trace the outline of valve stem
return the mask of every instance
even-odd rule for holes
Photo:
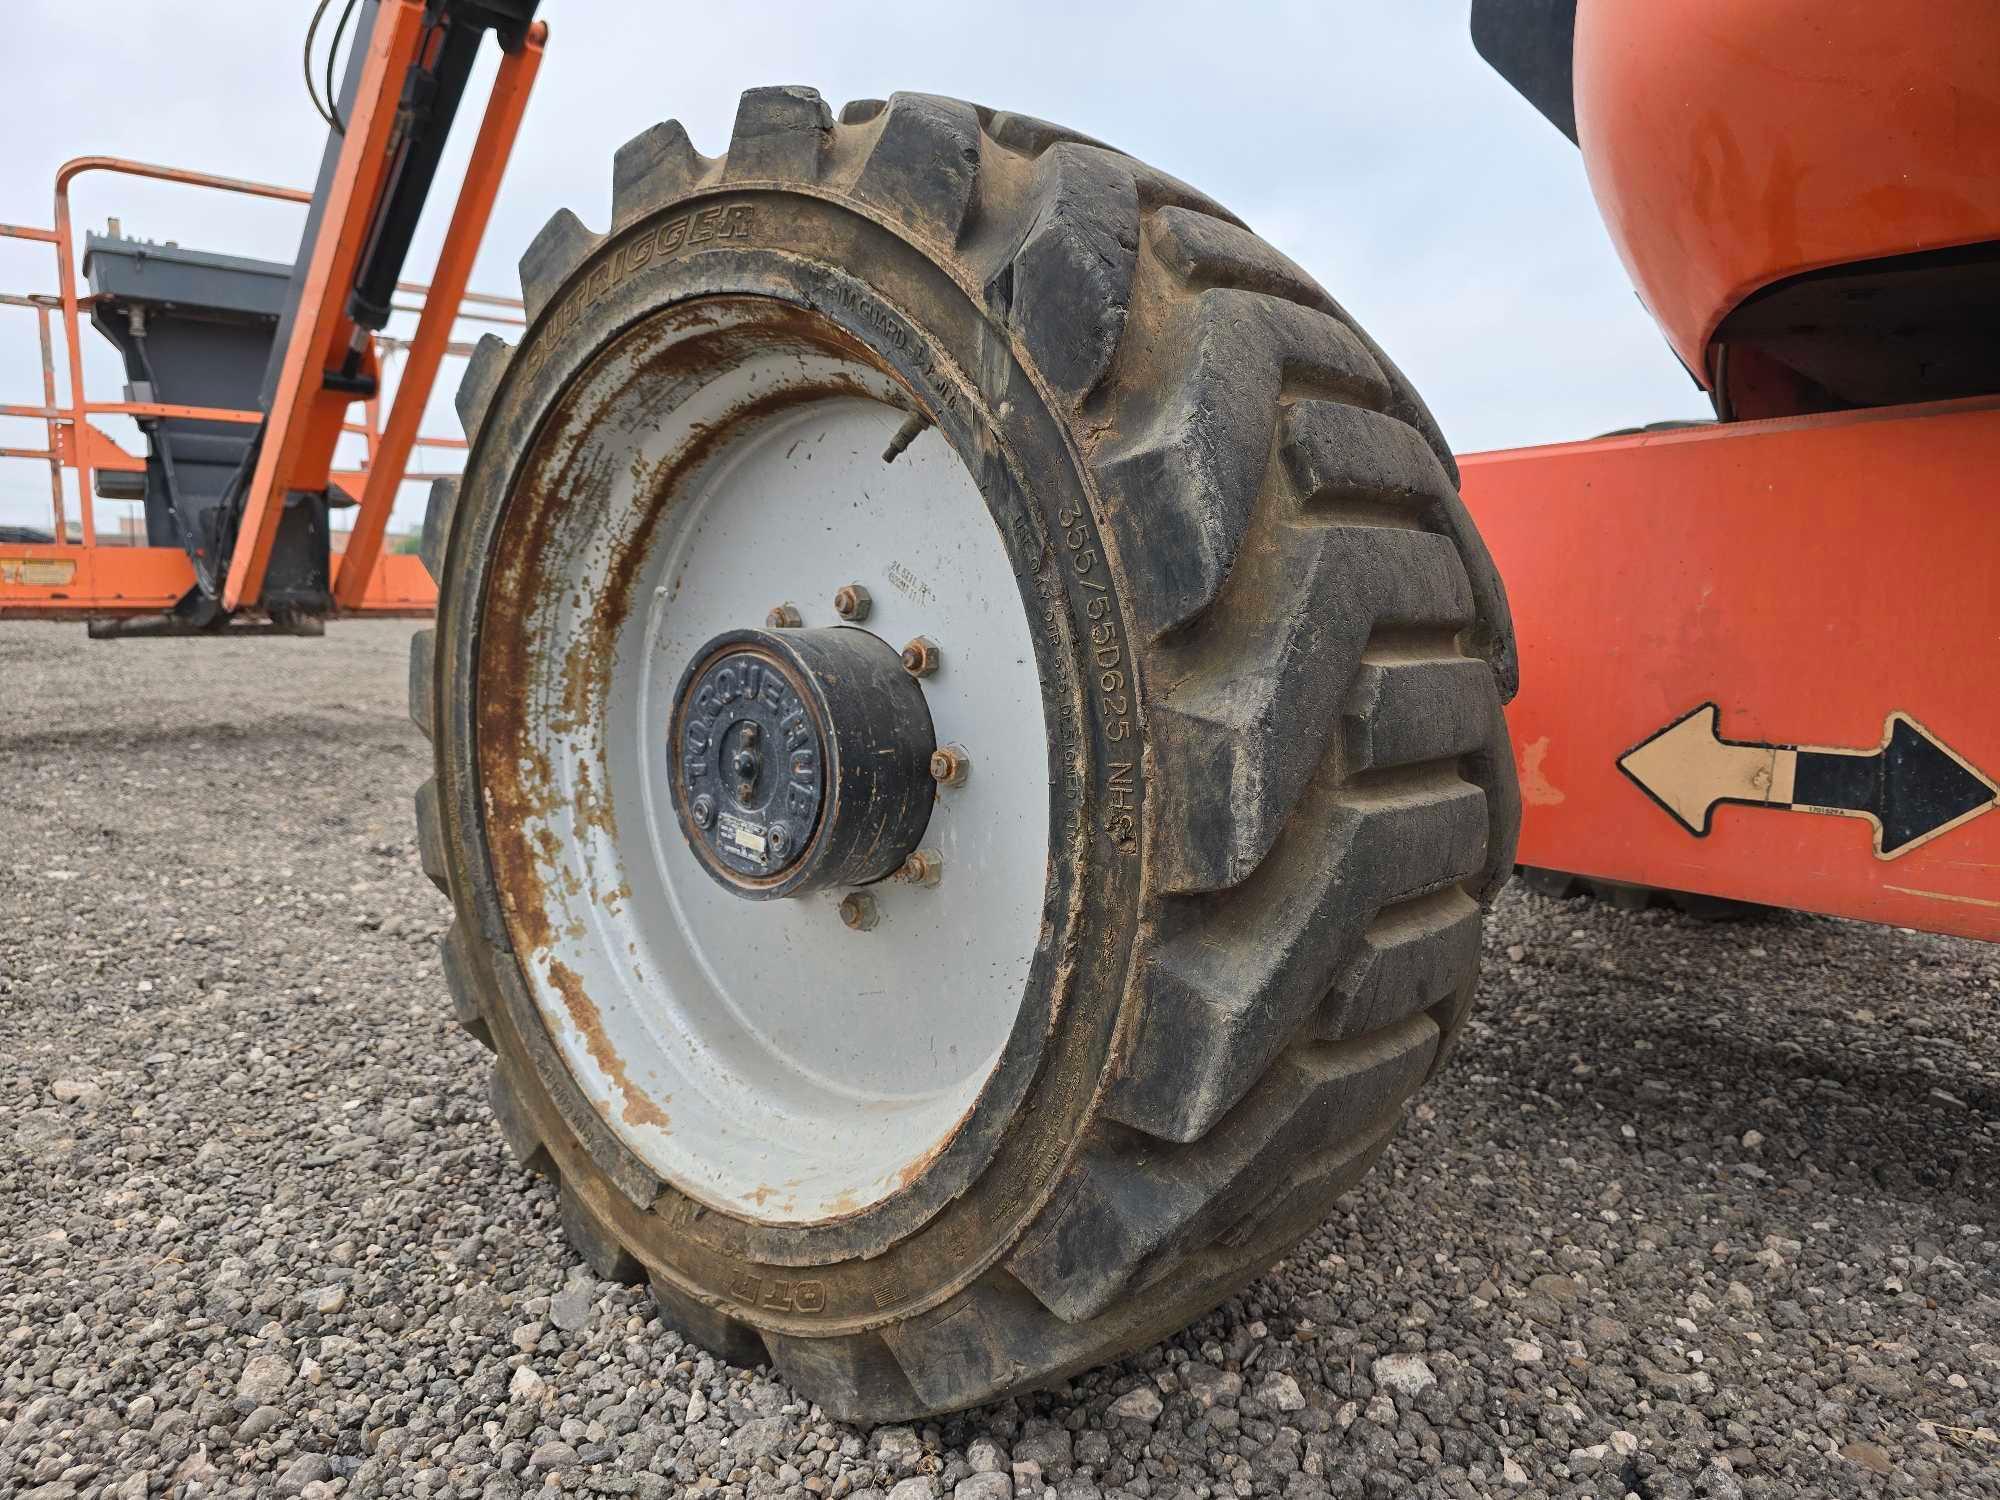
[[[921,412],[914,412],[900,427],[883,452],[882,459],[885,464],[892,463],[932,424],[930,418]]]

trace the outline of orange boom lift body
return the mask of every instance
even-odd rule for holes
[[[1713,401],[1718,422],[1462,458],[1464,493],[1510,590],[1523,682],[1509,716],[1524,797],[1523,865],[1985,938],[2000,938],[2000,692],[2000,510],[1990,495],[2000,460],[2000,28],[1984,0],[1937,0],[1891,9],[1857,0],[1684,0],[1644,7],[1604,0],[1478,0],[1472,26],[1479,50],[1578,146],[1612,241],[1672,349]]]

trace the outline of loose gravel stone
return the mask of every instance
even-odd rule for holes
[[[556,1195],[507,1156],[484,1098],[488,1054],[452,1022],[435,954],[450,911],[420,873],[409,803],[429,759],[402,706],[408,624],[335,624],[326,639],[90,643],[76,626],[0,625],[0,796],[10,813],[0,866],[0,1271],[0,1494],[88,1500],[333,1499],[620,1495],[669,1499],[914,1500],[1473,1500],[1493,1493],[1547,1500],[1785,1500],[1801,1496],[2000,1496],[2000,952],[1951,940],[1786,914],[1723,926],[1506,892],[1488,932],[1483,995],[1457,1059],[1418,1099],[1372,1175],[1278,1267],[1190,1329],[1117,1364],[982,1410],[867,1432],[834,1422],[761,1369],[732,1368],[662,1326],[644,1290],[599,1282],[561,1238]]]
[[[1015,1464],[1034,1463],[1043,1471],[1058,1474],[1069,1469],[1073,1458],[1074,1437],[1068,1427],[1045,1420],[1035,1420],[1028,1423],[1022,1435],[1014,1444],[1012,1451]]]
[[[1420,1354],[1392,1354],[1378,1359],[1373,1363],[1372,1372],[1376,1383],[1393,1391],[1414,1397],[1436,1384],[1436,1377],[1430,1365]]]
[[[590,1292],[583,1288],[572,1286],[551,1299],[550,1320],[558,1328],[572,1333],[582,1330],[589,1322],[592,1311],[592,1298]]]
[[[236,1438],[239,1443],[255,1442],[280,1425],[284,1419],[284,1412],[275,1406],[264,1405],[258,1407],[245,1417],[237,1429]]]
[[[235,1388],[238,1395],[257,1404],[266,1404],[280,1399],[295,1377],[294,1367],[282,1355],[268,1354],[254,1357],[247,1362]]]
[[[1257,1400],[1281,1413],[1293,1413],[1303,1410],[1306,1405],[1305,1398],[1295,1378],[1288,1373],[1273,1374],[1257,1387]]]
[[[529,1467],[536,1472],[550,1472],[574,1468],[580,1460],[577,1450],[567,1442],[553,1440],[541,1444],[534,1449],[529,1459]]]
[[[325,1455],[315,1453],[300,1456],[287,1466],[277,1484],[279,1495],[298,1496],[311,1484],[331,1479],[334,1473],[331,1463]]]
[[[1893,1463],[1887,1451],[1876,1444],[1864,1442],[1854,1442],[1842,1446],[1839,1451],[1842,1457],[1871,1472],[1880,1475],[1891,1475],[1894,1471]]]
[[[508,1393],[510,1399],[525,1402],[535,1402],[543,1398],[546,1390],[546,1384],[538,1373],[531,1367],[524,1365],[516,1368],[509,1380]]]
[[[1150,1385],[1141,1385],[1126,1393],[1113,1402],[1108,1410],[1109,1415],[1116,1418],[1151,1424],[1159,1418],[1164,1408],[1159,1394]]]

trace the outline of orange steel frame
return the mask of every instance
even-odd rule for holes
[[[1622,755],[1706,701],[1718,705],[1720,735],[1735,742],[1869,749],[1881,743],[1888,714],[1904,711],[1990,779],[2000,772],[2000,697],[1991,684],[2000,642],[2000,507],[1991,502],[1991,475],[2000,469],[2000,399],[1728,424],[1462,457],[1463,493],[1508,587],[1520,649],[1522,688],[1508,715],[1524,798],[1520,862],[1592,876],[2000,941],[2000,806],[1892,859],[1875,856],[1867,826],[1852,818],[1720,803],[1705,838],[1684,829],[1618,768]]]
[[[335,558],[332,586],[336,610],[349,613],[427,614],[435,608],[435,590],[415,558],[380,555],[397,487],[414,476],[406,468],[413,446],[464,447],[463,438],[421,437],[417,428],[443,357],[470,351],[449,337],[457,318],[519,324],[520,301],[468,292],[468,278],[546,45],[546,24],[532,26],[522,47],[503,58],[431,284],[399,283],[399,291],[421,294],[416,330],[409,340],[373,338],[364,353],[371,369],[388,353],[408,357],[385,424],[376,399],[364,400],[364,421],[349,420],[355,395],[327,389],[319,374],[338,365],[358,334],[345,313],[346,296],[399,130],[397,103],[403,78],[422,40],[423,0],[385,0],[371,42],[271,413],[154,402],[91,401],[84,390],[81,317],[92,301],[78,292],[69,184],[84,172],[105,171],[304,204],[313,195],[300,190],[102,156],[74,158],[56,174],[54,228],[0,224],[0,237],[48,243],[57,255],[60,298],[0,296],[0,302],[37,312],[44,396],[41,405],[0,404],[0,416],[44,420],[46,448],[0,448],[0,458],[45,460],[50,470],[53,544],[0,544],[0,618],[113,617],[153,614],[172,607],[194,584],[192,565],[180,549],[99,545],[91,480],[96,469],[139,470],[145,466],[89,420],[98,414],[267,424],[223,595],[225,609],[256,609],[285,496],[339,482],[360,497],[345,553]],[[68,365],[68,405],[57,403],[51,313],[60,310]],[[363,437],[367,459],[358,471],[334,471],[334,448],[345,433]],[[69,542],[62,471],[77,473],[81,546]]]

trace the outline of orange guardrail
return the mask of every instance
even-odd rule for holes
[[[68,160],[55,175],[53,228],[0,222],[0,237],[48,244],[57,260],[57,293],[0,293],[0,305],[27,309],[36,315],[41,369],[40,402],[0,403],[0,417],[42,421],[44,447],[0,446],[0,458],[45,463],[50,474],[51,543],[0,547],[0,618],[156,612],[184,593],[191,570],[177,550],[113,544],[101,549],[125,557],[76,557],[100,549],[93,479],[97,470],[143,471],[145,458],[127,452],[91,420],[103,416],[258,423],[266,416],[259,410],[203,407],[153,401],[93,400],[86,390],[81,319],[96,299],[79,291],[70,185],[85,173],[103,172],[300,204],[312,199],[305,190],[111,156],[89,155]],[[385,434],[380,395],[362,403],[362,420],[344,422],[342,432],[362,438],[363,456],[358,468],[333,470],[332,478],[356,496],[366,489],[381,457],[392,465],[403,463],[413,448],[462,449],[466,440],[457,435]],[[422,613],[434,606],[434,595],[420,568],[392,566],[387,558],[362,592],[343,591],[342,608],[363,612]],[[518,327],[526,321],[520,299],[464,291],[452,319]],[[375,355],[385,365],[410,355],[418,340],[374,335]],[[421,282],[398,282],[397,289],[418,299],[394,304],[397,312],[422,315],[430,288]],[[448,340],[420,353],[434,369],[437,358],[469,356],[472,344]],[[73,536],[63,475],[65,468],[77,474],[78,517]],[[455,471],[404,470],[396,482],[429,480]],[[59,320],[66,368],[59,388],[54,334]],[[73,566],[57,565],[56,554],[70,555]]]

